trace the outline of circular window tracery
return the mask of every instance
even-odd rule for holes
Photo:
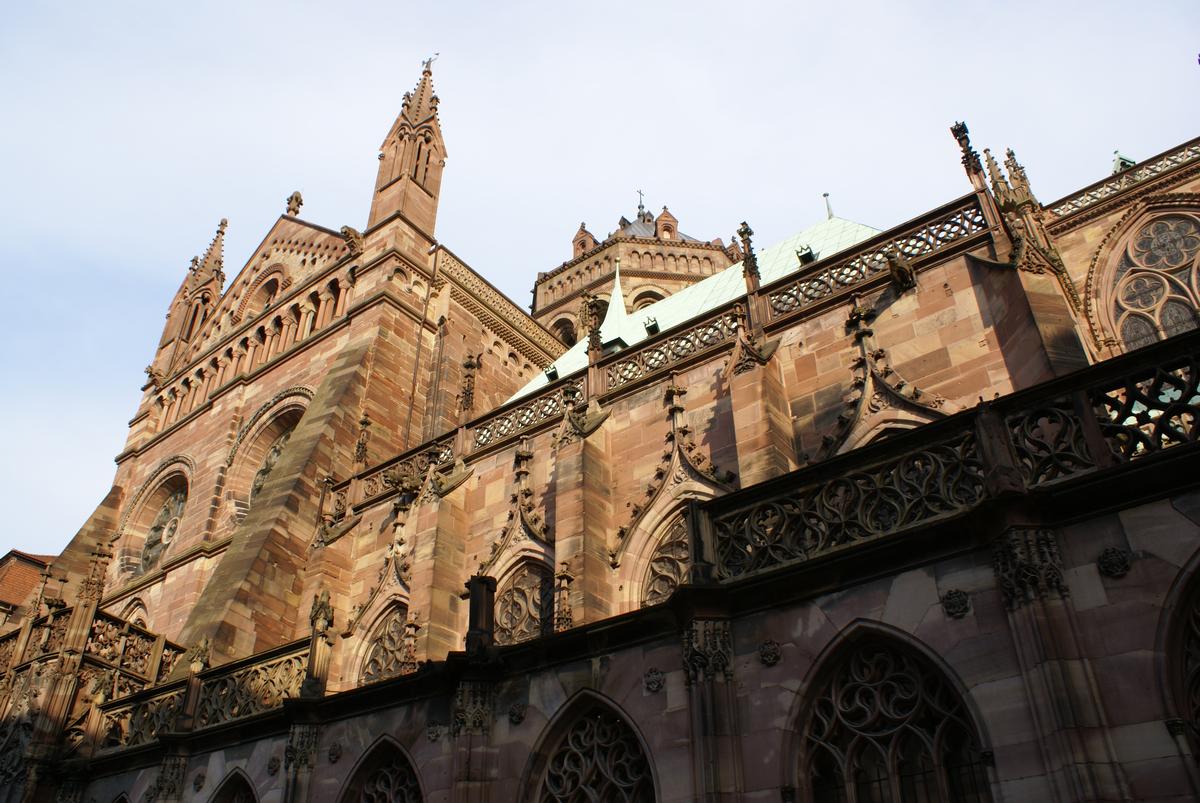
[[[1151,219],[1135,230],[1118,256],[1110,284],[1111,303],[1109,308],[1120,341],[1126,350],[1133,350],[1170,336],[1196,328],[1200,323],[1196,312],[1200,305],[1200,221],[1193,217],[1176,213]]]
[[[156,566],[176,534],[186,501],[187,495],[185,489],[177,489],[168,496],[159,509],[148,529],[141,556],[141,572],[148,571]]]

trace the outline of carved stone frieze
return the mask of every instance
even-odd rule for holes
[[[993,566],[1005,604],[1010,610],[1019,608],[1027,602],[1052,596],[1069,596],[1069,591],[1065,579],[1056,535],[1052,530],[1040,529],[1012,529],[1000,538],[993,555]]]

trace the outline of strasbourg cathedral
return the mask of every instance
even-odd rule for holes
[[[831,215],[778,244],[760,247],[744,222],[729,241],[688,236],[671,212],[639,210],[611,231],[580,225],[566,262],[537,276],[528,314],[434,237],[445,149],[428,63],[383,142],[366,228],[329,228],[302,219],[299,193],[226,287],[223,219],[175,293],[110,490],[60,556],[9,555],[0,643],[0,800],[77,803],[328,801],[504,803],[1182,801],[1200,796],[1200,138],[1138,163],[1120,159],[1093,184],[1045,205],[1015,154],[977,153],[963,123],[951,127],[965,174],[963,195],[883,232]]]

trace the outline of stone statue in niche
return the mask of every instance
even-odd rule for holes
[[[186,492],[178,489],[166,499],[148,530],[141,557],[141,571],[146,572],[155,567],[176,533],[186,500]]]
[[[277,463],[290,436],[292,430],[288,430],[278,437],[272,444],[268,450],[261,467],[255,475],[250,492],[250,500],[253,501],[260,491]]]

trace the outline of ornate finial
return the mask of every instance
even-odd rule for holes
[[[440,54],[439,52],[435,52],[432,56],[422,61],[423,72],[427,73],[431,72],[431,66],[434,61],[438,58]]]
[[[956,122],[950,129],[952,134],[958,143],[962,152],[962,164],[969,174],[982,172],[979,155],[971,146],[968,129],[965,122]]]
[[[835,216],[832,211],[830,199],[830,194],[826,191],[822,196],[825,202],[826,209],[827,213],[827,219],[831,219]]]
[[[741,239],[744,254],[743,259],[743,272],[747,277],[751,277],[757,282],[760,278],[759,270],[751,239],[753,231],[746,222],[743,222],[736,232]]]
[[[1017,202],[1035,202],[1025,169],[1017,160],[1014,152],[1010,147],[1006,152],[1005,166],[1008,172]]]
[[[289,216],[297,216],[303,203],[302,194],[298,191],[294,191],[287,199],[286,203],[287,205],[286,209]]]

